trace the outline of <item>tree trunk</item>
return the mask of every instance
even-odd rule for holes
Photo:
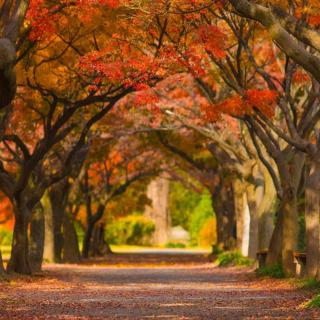
[[[311,162],[310,170],[307,177],[305,193],[305,212],[306,234],[306,254],[307,258],[306,271],[306,277],[315,277],[319,274],[318,271],[319,267],[320,239],[319,225],[320,221],[319,209],[320,201],[320,166],[315,162]]]
[[[294,252],[297,248],[299,227],[298,220],[298,215],[297,198],[298,188],[301,182],[302,174],[305,162],[305,155],[291,148],[284,153],[277,163],[278,169],[282,190],[282,197],[280,200],[277,223],[274,232],[275,233],[271,240],[266,264],[270,266],[280,262],[286,275],[291,275],[295,273]],[[279,239],[279,233],[281,233],[281,239]],[[279,248],[281,248],[281,253],[279,253]]]
[[[44,250],[43,259],[47,262],[52,262],[55,260],[54,239],[54,232],[53,221],[52,210],[49,195],[47,191],[42,198],[41,201],[44,213],[45,232],[44,241]]]
[[[0,276],[3,276],[5,273],[5,271],[3,263],[2,254],[0,249]]]
[[[28,225],[31,214],[26,206],[17,204],[14,205],[15,222],[13,234],[13,238],[11,256],[7,268],[8,272],[14,272],[24,274],[31,274],[31,270],[29,261],[28,250]]]
[[[284,272],[288,275],[291,275],[295,273],[294,256],[294,252],[297,248],[298,234],[299,229],[298,220],[297,201],[296,196],[292,190],[288,190],[284,196],[281,206],[281,215],[283,215],[282,250],[282,263]]]
[[[147,217],[151,219],[155,222],[155,230],[152,237],[152,241],[154,245],[164,244],[168,241],[168,237],[169,231],[171,225],[171,221],[168,208],[169,204],[169,184],[170,186],[169,180],[159,177],[149,183],[147,190],[147,196],[152,202],[150,206],[146,206],[144,214]]]
[[[276,199],[276,191],[271,177],[269,173],[266,168],[262,164],[261,168],[264,178],[264,191],[263,198],[258,208],[259,221],[259,225],[258,246],[259,250],[264,250],[268,248],[271,240],[272,235],[274,228],[274,219]]]
[[[30,232],[29,253],[30,265],[33,272],[37,272],[41,271],[42,261],[43,261],[44,243],[44,216],[42,207],[40,206],[33,211],[30,226]]]
[[[237,244],[237,248],[245,257],[248,253],[249,239],[249,232],[250,214],[246,194],[244,185],[242,181],[238,179],[236,179],[233,186],[234,194],[234,200],[236,219],[236,228]]]
[[[62,231],[63,221],[65,213],[66,201],[65,202],[66,196],[66,191],[62,182],[56,184],[51,188],[50,193],[50,199],[52,214],[53,223],[54,237],[54,261],[58,263],[62,262],[63,237]]]
[[[63,235],[64,239],[63,244],[63,262],[72,263],[79,263],[80,261],[80,254],[78,242],[78,238],[76,232],[72,218],[67,214],[66,213],[64,218],[63,225]]]
[[[249,238],[248,253],[248,257],[252,258],[256,258],[256,254],[258,250],[258,245],[259,245],[258,241],[259,229],[259,215],[258,208],[261,201],[261,193],[262,191],[260,186],[257,186],[253,184],[249,184],[247,188],[247,195],[248,205],[250,213]]]
[[[112,253],[112,251],[109,245],[105,240],[105,225],[101,224],[97,226],[94,229],[91,246],[90,255],[90,256],[95,257],[103,257],[107,255]]]
[[[226,250],[231,250],[235,248],[236,244],[236,236],[235,231],[236,227],[235,210],[233,199],[234,199],[232,186],[224,184],[224,186],[220,189],[218,193],[212,194],[212,206],[216,216],[216,224],[217,244],[221,249]]]
[[[95,223],[93,222],[88,221],[87,228],[85,232],[85,236],[83,242],[82,257],[84,258],[88,258],[89,256],[90,249],[92,236],[93,234]]]

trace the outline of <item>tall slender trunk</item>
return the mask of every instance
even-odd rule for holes
[[[233,191],[232,186],[228,185],[224,185],[219,191],[218,193],[213,193],[211,197],[212,197],[212,206],[216,216],[216,224],[217,244],[221,249],[226,250],[231,250],[235,248],[236,244],[236,236],[235,231],[236,227],[235,210],[233,199]]]
[[[91,241],[94,229],[95,223],[91,221],[88,221],[87,226],[87,228],[85,232],[85,236],[83,242],[82,257],[84,258],[88,258],[89,256]]]
[[[294,252],[297,248],[298,234],[299,228],[298,219],[297,200],[296,196],[292,190],[288,190],[282,201],[281,208],[281,214],[283,215],[282,250],[282,262],[283,268],[286,274],[290,275],[295,273],[294,256]]]
[[[248,253],[249,239],[249,233],[250,213],[244,184],[241,180],[237,179],[233,183],[234,196],[234,200],[236,219],[236,228],[237,244],[237,248],[245,257]]]
[[[31,274],[31,269],[29,261],[28,252],[28,227],[29,221],[31,214],[29,209],[24,205],[16,202],[14,205],[15,223],[14,227],[13,236],[11,256],[7,268],[8,272],[14,272],[24,274]]]
[[[30,231],[29,252],[29,256],[32,272],[37,272],[41,271],[42,261],[43,261],[44,243],[44,219],[43,208],[40,206],[33,210],[30,226]]]
[[[74,225],[73,219],[68,215],[70,214],[65,214],[63,224],[63,235],[64,239],[63,244],[63,262],[72,263],[79,263],[80,261],[80,254],[78,242],[78,239]]]
[[[58,183],[53,186],[50,191],[50,200],[52,212],[53,225],[54,235],[54,260],[58,263],[62,262],[63,237],[62,230],[64,215],[65,215],[67,191],[64,187],[64,181],[60,182],[62,183]]]
[[[319,275],[320,251],[320,232],[319,228],[320,218],[320,174],[320,164],[314,161],[311,161],[309,171],[307,177],[305,193],[305,211],[306,233],[306,254],[307,258],[306,271],[306,277],[315,277]]]
[[[54,241],[54,232],[53,221],[52,210],[49,195],[47,191],[42,198],[41,201],[44,213],[45,234],[44,239],[44,250],[43,259],[48,262],[53,262],[55,258]]]
[[[5,271],[3,263],[2,254],[0,249],[0,276],[4,275],[5,273]]]
[[[259,231],[259,215],[258,208],[261,201],[261,187],[254,184],[249,184],[247,188],[247,197],[250,214],[249,238],[248,253],[248,257],[252,258],[256,258],[256,253],[258,250],[259,245],[258,241]]]
[[[274,228],[274,221],[276,198],[277,200],[276,191],[272,179],[269,173],[265,167],[262,164],[260,167],[264,177],[264,191],[263,198],[258,208],[259,221],[259,225],[258,246],[259,250],[263,250],[267,249],[270,243],[272,235]]]

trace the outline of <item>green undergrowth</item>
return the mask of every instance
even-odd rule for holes
[[[265,277],[265,276],[279,279],[284,278],[285,278],[285,274],[281,265],[277,264],[270,267],[262,267],[258,269],[257,270],[256,272],[258,276]]]
[[[318,294],[308,302],[306,303],[304,307],[307,308],[320,308],[320,294]]]
[[[254,264],[254,260],[251,259],[243,256],[237,251],[231,251],[229,252],[225,252],[218,254],[216,261],[217,264],[222,267],[227,266],[251,266]]]
[[[320,281],[314,278],[311,278],[307,279],[300,279],[296,280],[297,282],[297,286],[302,289],[313,290],[320,290]]]
[[[184,243],[174,242],[167,242],[165,245],[166,248],[186,248],[186,245]]]

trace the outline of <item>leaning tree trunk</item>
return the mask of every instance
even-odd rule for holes
[[[33,210],[30,226],[29,256],[30,264],[32,272],[37,272],[41,271],[42,261],[43,263],[44,241],[44,219],[43,208],[39,206],[39,207]]]
[[[311,164],[307,178],[305,192],[305,212],[306,234],[306,254],[307,258],[306,271],[306,277],[314,277],[319,276],[320,250],[320,233],[319,231],[320,215],[319,216],[320,210],[320,167],[318,163],[314,161]]]
[[[78,239],[74,225],[73,219],[67,214],[65,214],[63,224],[63,235],[64,239],[63,242],[63,262],[70,263],[79,263],[81,259],[80,258],[80,252],[78,243]]]
[[[29,261],[28,251],[28,227],[29,221],[31,214],[30,210],[24,205],[16,202],[14,205],[15,222],[14,226],[12,247],[11,256],[7,268],[8,272],[14,272],[24,274],[31,274],[31,269]]]

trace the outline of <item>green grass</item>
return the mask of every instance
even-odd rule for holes
[[[320,281],[319,281],[314,278],[311,278],[307,279],[300,279],[296,280],[297,282],[298,287],[302,289],[315,290],[316,290],[320,289]]]
[[[315,297],[308,302],[306,303],[305,308],[320,308],[320,294],[317,294]]]
[[[216,263],[220,266],[251,266],[254,264],[254,260],[250,259],[251,258],[244,257],[237,251],[232,251],[230,252],[224,252],[219,254],[216,260]]]
[[[258,276],[266,276],[274,278],[279,278],[277,279],[285,278],[285,274],[283,270],[282,266],[277,264],[278,265],[276,265],[269,267],[265,267],[259,268],[256,272]]]
[[[186,245],[182,243],[171,242],[167,242],[165,245],[166,248],[186,248]]]

